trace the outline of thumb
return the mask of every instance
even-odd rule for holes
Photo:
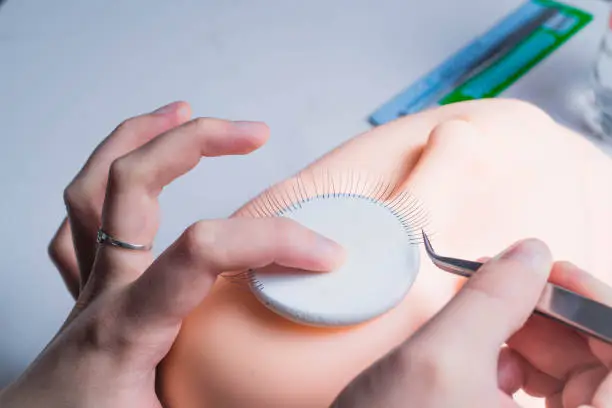
[[[533,238],[516,243],[483,265],[469,280],[456,295],[427,325],[423,330],[430,333],[443,340],[446,347],[451,347],[451,343],[459,350],[478,352],[492,352],[496,357],[500,346],[515,332],[522,326],[533,311],[547,281],[552,265],[552,257],[547,245]]]

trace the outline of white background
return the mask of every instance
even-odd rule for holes
[[[518,5],[518,0],[424,1],[420,0],[198,1],[156,1],[8,0],[0,9],[0,186],[0,375],[0,387],[23,370],[52,336],[73,304],[46,254],[47,243],[64,215],[62,191],[96,144],[123,119],[177,99],[191,102],[195,115],[267,121],[273,133],[270,142],[260,151],[247,157],[208,160],[164,191],[162,198],[163,222],[156,248],[163,248],[189,224],[201,218],[225,216],[269,184],[283,178],[345,140],[370,127],[365,120],[373,110]],[[572,2],[598,14],[591,25],[504,94],[536,102],[560,120],[576,126],[576,115],[570,106],[572,91],[585,85],[605,24],[605,4],[590,0]]]

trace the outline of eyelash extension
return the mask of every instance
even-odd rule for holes
[[[244,211],[249,215],[240,215],[261,218],[282,216],[293,211],[299,210],[303,204],[313,200],[330,199],[341,197],[349,197],[357,199],[364,199],[387,208],[399,221],[406,232],[408,245],[423,245],[423,240],[421,231],[425,231],[429,238],[435,237],[435,232],[429,230],[429,214],[424,207],[410,191],[405,189],[399,189],[397,184],[386,182],[383,177],[375,177],[351,171],[333,173],[328,170],[317,174],[302,172],[285,182],[272,186],[256,198]],[[220,276],[231,283],[245,284],[257,290],[263,290],[263,284],[255,278],[252,270],[236,272],[224,272]]]

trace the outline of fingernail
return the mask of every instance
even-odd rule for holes
[[[159,115],[170,113],[176,110],[176,109],[180,103],[181,102],[173,102],[171,103],[166,105],[159,108],[152,112],[152,114]]]
[[[255,121],[233,121],[234,126],[238,127],[239,128],[244,128],[245,130],[249,130],[254,128],[255,127],[259,127],[265,124],[261,123],[263,122]]]
[[[536,269],[545,269],[552,263],[550,251],[547,246],[542,242],[536,239],[526,239],[528,240],[519,241],[500,253],[496,258],[500,260],[512,260],[517,261]]]
[[[334,241],[324,236],[318,235],[317,245],[319,253],[326,257],[327,256],[340,259],[344,257],[344,249],[341,245]]]

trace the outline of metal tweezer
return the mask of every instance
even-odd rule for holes
[[[612,345],[612,308],[551,283],[547,283],[533,313],[538,314],[562,323],[576,330]],[[422,231],[425,249],[432,262],[441,270],[469,278],[481,267],[483,263],[441,256],[435,253],[427,235]]]

